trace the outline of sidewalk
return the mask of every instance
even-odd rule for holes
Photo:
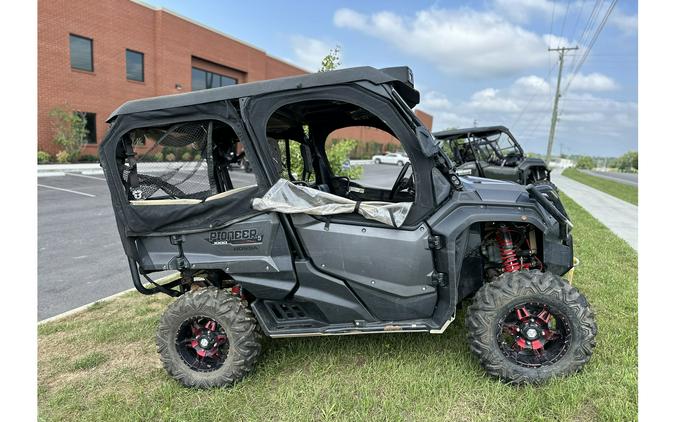
[[[634,205],[616,198],[610,195],[568,178],[561,175],[559,171],[552,172],[552,180],[558,187],[563,192],[585,209],[618,236],[627,242],[633,249],[637,250],[638,244],[638,207]]]

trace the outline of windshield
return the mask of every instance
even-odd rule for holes
[[[480,160],[491,162],[498,161],[508,157],[519,156],[521,153],[519,149],[507,133],[501,132],[474,138],[474,146]]]

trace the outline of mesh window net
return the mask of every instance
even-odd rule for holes
[[[131,145],[137,161],[136,167],[137,181],[133,176],[133,163],[127,162],[122,170],[122,177],[130,192],[131,199],[137,200],[156,199],[204,199],[216,192],[209,180],[207,160],[209,129],[209,122],[200,121],[179,124],[168,128],[142,128],[130,132]]]

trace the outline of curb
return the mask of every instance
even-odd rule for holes
[[[47,323],[60,320],[61,319],[84,311],[96,303],[105,302],[112,300],[127,293],[135,290],[135,288],[131,288],[112,295],[89,303],[54,316],[38,321],[37,326]]]
[[[103,171],[99,164],[100,163],[87,163],[83,164],[37,164],[37,177],[42,177],[63,176],[68,173],[72,173],[88,175],[102,175]]]

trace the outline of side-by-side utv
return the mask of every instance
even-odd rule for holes
[[[455,172],[459,175],[470,175],[513,182],[525,185],[546,182],[550,183],[550,171],[542,159],[526,157],[522,148],[510,131],[505,126],[492,126],[450,130],[434,133],[434,137],[442,142],[442,146],[448,155],[456,164]]]
[[[527,186],[475,177],[458,177],[449,157],[411,110],[419,101],[410,69],[360,67],[127,102],[109,117],[110,128],[100,148],[100,159],[110,191],[117,224],[135,288],[143,294],[163,293],[175,297],[161,319],[156,338],[161,359],[167,371],[184,385],[198,387],[230,386],[252,371],[261,349],[261,334],[275,338],[305,336],[416,332],[442,334],[455,317],[459,302],[473,297],[465,317],[470,347],[489,374],[511,383],[538,383],[579,370],[590,359],[597,330],[593,312],[584,296],[561,277],[573,267],[572,226],[550,185]],[[409,159],[388,190],[336,175],[327,157],[326,141],[334,130],[355,126],[384,130],[399,140]],[[191,150],[194,161],[157,162],[154,158],[164,148]],[[230,163],[245,157],[252,171],[248,174]]]

